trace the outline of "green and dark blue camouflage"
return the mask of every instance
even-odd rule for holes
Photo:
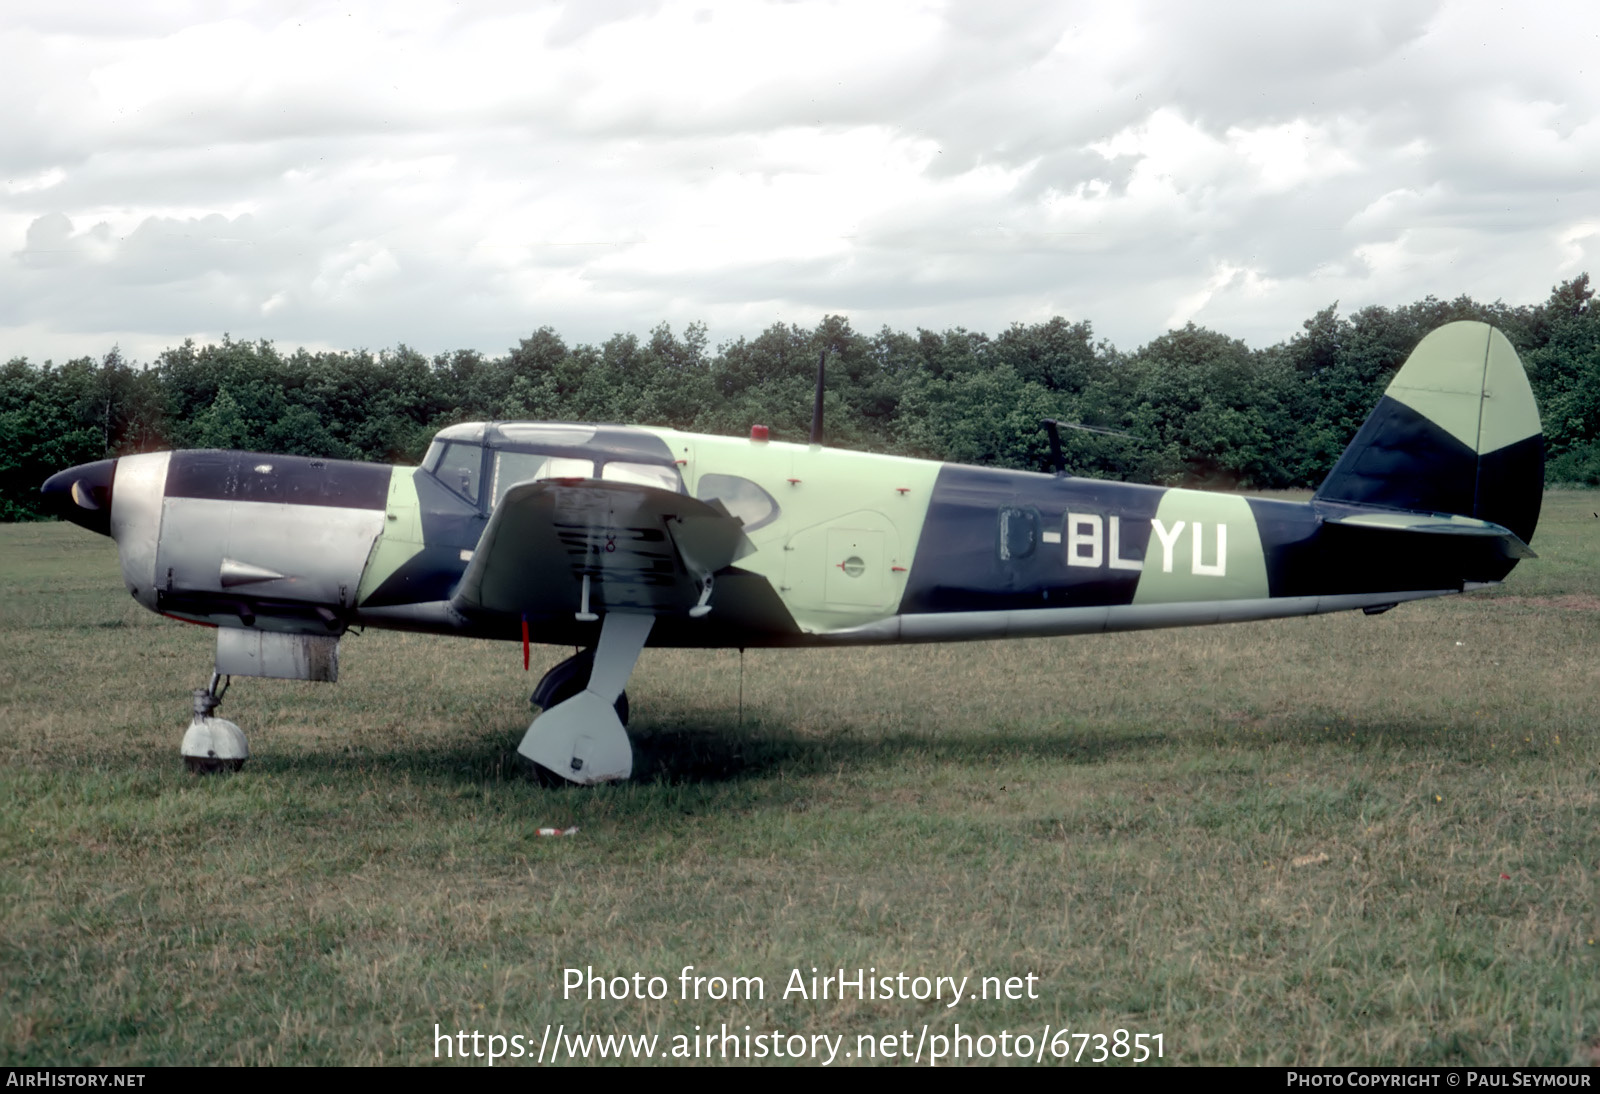
[[[557,668],[585,680],[547,680],[539,694],[567,696],[530,729],[523,753],[579,782],[621,776],[630,769],[625,737],[611,710],[642,646],[740,647],[936,641],[1067,634],[1249,620],[1362,608],[1369,612],[1502,580],[1530,550],[1542,496],[1543,443],[1537,407],[1521,364],[1505,336],[1485,323],[1459,322],[1437,329],[1418,345],[1320,489],[1305,503],[949,464],[795,444],[636,427],[524,422],[467,423],[440,432],[419,469],[221,451],[159,453],[81,466],[51,478],[43,490],[64,516],[117,539],[129,592],[148,608],[194,622],[279,636],[254,643],[248,665],[218,654],[218,671],[281,675],[252,665],[308,663],[295,642],[322,642],[356,624],[585,647],[594,652]]]

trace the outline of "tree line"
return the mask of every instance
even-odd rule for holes
[[[1430,297],[1398,308],[1371,306],[1342,317],[1334,304],[1317,313],[1290,340],[1261,350],[1190,322],[1129,353],[1095,338],[1090,324],[1057,318],[991,335],[963,330],[857,333],[844,317],[828,316],[812,329],[781,325],[710,348],[703,324],[570,346],[547,326],[499,357],[462,349],[429,357],[405,345],[381,352],[283,352],[266,340],[180,345],[141,366],[118,352],[56,364],[13,357],[0,371],[0,521],[37,518],[40,484],[55,470],[112,456],[173,448],[230,448],[358,460],[416,462],[437,428],[467,420],[521,419],[654,424],[707,433],[744,434],[754,422],[768,425],[775,440],[807,439],[818,355],[827,353],[826,440],[829,445],[1013,468],[1048,470],[1050,445],[1039,421],[1049,417],[1124,432],[1126,437],[1068,430],[1062,434],[1068,468],[1073,474],[1170,484],[1251,488],[1312,487],[1321,481],[1417,341],[1442,323],[1462,319],[1488,320],[1506,333],[1526,365],[1542,414],[1549,455],[1546,481],[1600,484],[1600,311],[1586,274],[1554,287],[1547,301],[1518,307]]]

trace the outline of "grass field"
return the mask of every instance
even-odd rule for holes
[[[638,761],[632,783],[596,789],[543,787],[515,758],[533,682],[514,646],[371,632],[345,640],[337,686],[239,679],[220,712],[245,728],[255,756],[239,775],[194,778],[176,755],[192,690],[209,674],[212,633],[145,613],[123,591],[111,542],[66,524],[0,526],[0,1060],[7,1064],[422,1063],[435,1059],[435,1029],[522,1036],[531,1056],[549,1023],[571,1033],[658,1034],[661,1054],[694,1030],[844,1036],[838,1062],[865,1036],[1027,1033],[1159,1033],[1166,1063],[1600,1063],[1600,519],[1600,496],[1551,491],[1530,561],[1496,592],[1354,615],[1074,639],[746,655],[741,722],[737,652],[647,651],[629,688]],[[966,977],[1035,975],[1035,999],[942,1001],[784,998],[791,969]],[[666,1000],[563,999],[564,968],[664,977]],[[680,1000],[680,968],[763,979],[763,1000]],[[537,828],[576,826],[573,838],[539,838]]]

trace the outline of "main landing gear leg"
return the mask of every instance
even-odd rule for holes
[[[193,693],[193,718],[181,742],[180,751],[189,770],[196,773],[205,774],[239,770],[250,755],[245,736],[235,723],[213,716],[231,680],[214,672],[207,688],[195,689]]]
[[[546,672],[530,696],[530,704],[542,710],[548,710],[583,691],[587,685],[592,671],[595,651],[590,647],[558,663]],[[624,689],[614,704],[621,722],[626,727],[629,722],[629,697]]]
[[[654,616],[612,612],[605,614],[587,685],[581,692],[552,706],[534,719],[518,748],[519,754],[573,782],[587,785],[629,778],[632,767],[632,749],[615,706],[653,627]]]

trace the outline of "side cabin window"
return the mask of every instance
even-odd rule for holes
[[[695,496],[704,501],[720,500],[730,514],[742,520],[746,533],[772,523],[779,517],[781,510],[775,499],[759,485],[751,480],[738,476],[709,473],[700,477]]]
[[[498,504],[513,485],[541,477],[540,473],[547,460],[543,454],[502,450],[496,452],[492,506]]]
[[[998,554],[1002,562],[1027,558],[1033,554],[1039,542],[1040,516],[1037,510],[1032,508],[1002,507],[999,511],[998,534]]]
[[[674,492],[681,492],[681,480],[675,466],[671,467],[650,464],[620,461],[611,461],[602,466],[601,480],[644,485]]]

